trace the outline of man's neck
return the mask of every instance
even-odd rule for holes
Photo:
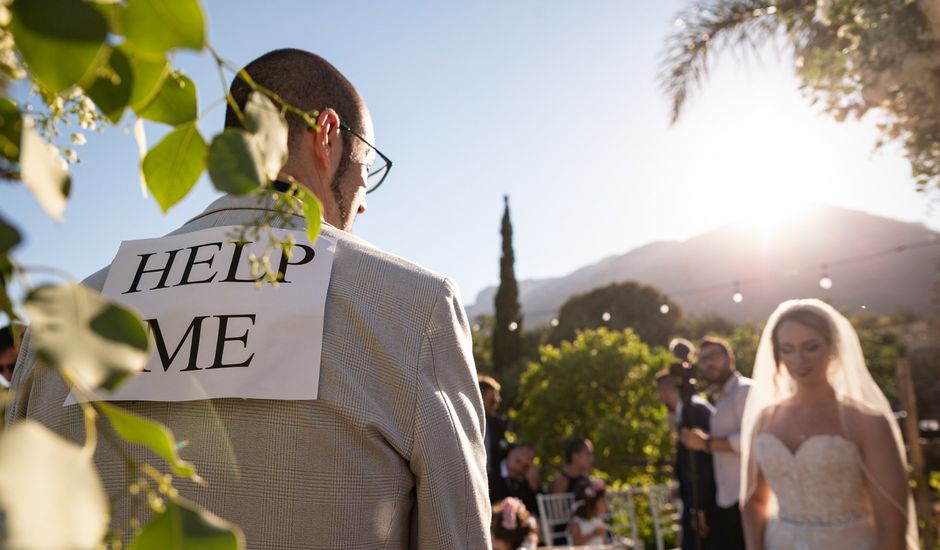
[[[729,380],[731,380],[735,375],[736,371],[733,369],[729,369],[727,374],[721,379],[717,383],[719,387],[719,393],[723,392]]]

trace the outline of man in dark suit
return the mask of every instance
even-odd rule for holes
[[[533,465],[536,452],[532,446],[523,442],[509,449],[507,456],[498,466],[496,475],[489,476],[489,495],[491,503],[496,503],[507,497],[515,497],[521,500],[533,515],[538,515],[537,496],[539,484]]]
[[[481,375],[478,380],[485,413],[485,425],[484,442],[487,460],[487,472],[490,478],[500,475],[500,462],[505,458],[509,445],[505,437],[506,427],[506,421],[497,414],[502,401],[500,393],[501,386],[496,380],[489,376]]]
[[[682,550],[710,549],[715,547],[709,532],[710,518],[715,510],[716,488],[711,455],[701,451],[691,452],[682,444],[681,440],[677,440],[675,473],[679,483],[680,497],[683,503],[682,524]],[[694,394],[688,402],[683,403],[678,380],[667,369],[656,374],[656,384],[660,399],[676,417],[677,432],[682,427],[693,427],[708,432],[713,407],[704,400]]]

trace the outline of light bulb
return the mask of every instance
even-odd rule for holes
[[[743,294],[739,291],[735,291],[732,297],[733,302],[737,303],[741,303],[744,299]]]
[[[552,320],[551,318],[550,324],[552,327],[556,327],[559,326],[559,319],[557,318],[553,318]]]
[[[508,327],[510,332],[516,331],[518,328],[518,323],[516,322],[511,322]]]
[[[822,289],[827,290],[831,289],[833,285],[833,281],[829,276],[824,274],[819,281],[819,285]]]
[[[604,322],[608,322],[611,318],[611,314],[608,312],[604,312],[601,317]]]
[[[667,304],[662,304],[659,309],[660,312],[665,315],[669,313],[670,309],[669,305]]]

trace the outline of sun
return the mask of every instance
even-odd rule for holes
[[[792,197],[778,196],[773,198],[767,197],[749,198],[744,196],[735,209],[738,222],[749,228],[753,228],[755,235],[768,242],[775,240],[797,216],[800,212],[805,210],[810,204]]]

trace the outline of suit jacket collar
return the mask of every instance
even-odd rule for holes
[[[199,219],[215,213],[231,210],[246,210],[269,211],[276,212],[275,201],[268,193],[257,195],[245,195],[239,196],[226,194],[214,201],[200,214],[190,219],[187,223],[190,223]],[[300,220],[304,220],[303,216],[294,214],[293,216]],[[328,225],[325,221],[321,223]]]
[[[252,218],[251,212],[281,212],[275,207],[275,202],[270,193],[266,193],[258,195],[243,195],[239,196],[226,194],[212,202],[204,211],[186,222],[183,227],[203,218],[222,213],[234,211],[243,211],[246,215],[246,221],[239,223],[249,223]],[[352,233],[336,228],[321,218],[321,234],[325,235],[330,238],[371,248],[376,248],[371,243]],[[292,214],[287,217],[293,222],[292,228],[300,230],[306,228],[306,222],[304,216],[296,214]],[[288,225],[283,223],[273,223],[278,227],[284,227]]]

